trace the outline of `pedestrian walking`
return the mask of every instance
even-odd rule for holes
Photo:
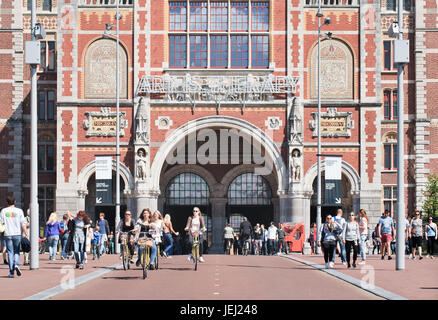
[[[317,241],[317,236],[316,223],[314,222],[312,222],[310,228],[309,242],[311,247],[311,254],[316,254]]]
[[[27,209],[25,215],[26,227],[27,233],[23,232],[22,233],[22,239],[25,238],[28,240],[30,239],[26,236],[26,234],[29,235],[30,233],[30,209]],[[30,265],[29,254],[30,256],[30,250],[29,252],[25,252],[23,249],[23,253],[24,259],[23,265]]]
[[[100,236],[98,247],[99,247],[100,256],[104,255],[106,251],[106,247],[105,247],[108,242],[108,236],[110,233],[109,224],[107,220],[105,218],[105,213],[101,212],[99,215],[99,219],[96,223],[96,226],[99,226],[99,230]]]
[[[84,269],[85,253],[85,246],[87,235],[87,231],[91,226],[91,221],[84,210],[80,210],[74,220],[73,218],[73,227],[71,233],[73,238],[74,250],[74,254],[76,261],[76,268]]]
[[[378,235],[381,239],[381,260],[384,260],[385,254],[386,252],[388,255],[388,260],[391,260],[392,258],[390,254],[390,244],[392,240],[392,236],[395,235],[395,231],[393,219],[389,216],[389,211],[385,210],[383,217],[380,218],[378,225]]]
[[[282,251],[285,254],[287,254],[286,242],[284,241],[285,235],[284,224],[279,223],[279,227],[277,231],[278,245],[278,254],[281,254]]]
[[[22,209],[15,207],[16,202],[14,196],[8,196],[6,200],[8,205],[9,206],[1,210],[0,215],[0,224],[1,228],[4,233],[4,239],[7,249],[9,268],[9,278],[14,278],[14,271],[20,277],[22,273],[19,267],[20,259],[20,255],[21,235],[23,231],[27,237],[29,236],[27,232],[26,223]]]
[[[55,261],[56,259],[57,250],[59,238],[61,230],[60,224],[58,221],[57,214],[56,212],[52,212],[46,224],[44,236],[43,240],[47,240],[49,247],[49,260]]]
[[[262,248],[261,250],[263,255],[267,255],[268,253],[267,248],[268,236],[268,232],[265,228],[265,225],[263,224],[261,224],[260,231],[261,232]]]
[[[108,236],[108,254],[113,254],[115,253],[115,249],[114,234],[112,230]]]
[[[423,258],[422,253],[423,229],[423,225],[422,220],[420,216],[420,211],[416,209],[415,216],[412,218],[410,226],[412,241],[412,250],[413,260],[416,260],[416,249],[418,249],[419,259],[422,260]]]
[[[376,225],[375,229],[372,234],[373,245],[372,254],[374,255],[376,250],[377,250],[377,254],[380,254],[381,244],[381,240],[378,234],[378,225]]]
[[[405,235],[405,241],[406,239],[405,247],[405,251],[406,255],[410,255],[408,256],[408,260],[412,258],[411,243],[410,222],[410,218],[408,212],[406,212],[405,215],[405,229],[404,227]]]
[[[326,222],[320,226],[317,235],[317,243],[318,247],[322,247],[326,269],[333,268],[334,264],[332,260],[335,253],[336,247],[336,242],[338,237],[336,231],[337,226],[334,223],[331,215],[326,216]]]
[[[60,223],[60,236],[61,250],[61,254],[60,256],[61,260],[68,259],[68,256],[66,250],[69,234],[68,228],[69,214],[67,213],[63,215],[63,219]]]
[[[342,264],[346,265],[346,253],[345,244],[343,243],[342,236],[343,233],[345,228],[346,221],[343,217],[343,213],[342,209],[338,209],[337,211],[337,215],[336,216],[332,218],[336,228],[335,232],[337,233],[337,244],[339,251],[342,263]],[[336,248],[335,246],[335,251],[333,254],[332,260],[333,264],[335,262]]]
[[[426,226],[426,230],[425,237],[428,245],[427,252],[427,256],[433,259],[434,249],[434,243],[437,239],[438,232],[437,231],[437,226],[433,221],[433,217],[429,215],[428,219],[428,223]]]
[[[165,214],[163,221],[163,235],[164,243],[165,247],[163,251],[163,255],[167,258],[170,258],[173,254],[174,248],[174,244],[173,235],[177,237],[178,235],[179,237],[179,232],[175,232],[171,221],[171,217],[169,214]]]
[[[277,252],[275,252],[276,248],[276,243],[275,243],[278,239],[277,231],[277,227],[273,224],[275,223],[271,221],[270,226],[268,229],[268,238],[267,236],[268,242],[268,249],[269,255],[273,255]]]
[[[87,264],[88,262],[88,254],[92,254],[92,241],[94,240],[94,236],[93,223],[91,219],[89,222],[90,226],[87,228],[86,229],[85,248],[84,253],[84,263]]]
[[[261,228],[259,223],[257,223],[254,229],[254,240],[255,254],[260,255],[262,254],[262,235]]]
[[[368,217],[365,210],[364,209],[360,209],[359,214],[359,221],[360,241],[360,246],[361,262],[358,263],[361,264],[365,264],[366,260],[366,256],[368,249],[366,244],[368,239],[369,230],[368,225],[369,227],[369,222]]]
[[[240,234],[235,234],[234,238],[233,247],[233,251],[234,255],[238,255],[241,254],[241,241],[239,235]]]
[[[347,268],[351,268],[350,260],[351,250],[353,248],[353,265],[352,263],[353,268],[356,268],[357,255],[360,241],[361,241],[360,231],[360,227],[355,218],[355,213],[351,212],[349,216],[349,221],[346,222],[345,228],[343,234],[343,242],[346,247],[346,254]]]

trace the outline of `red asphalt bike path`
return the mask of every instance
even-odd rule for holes
[[[381,299],[376,296],[350,284],[302,263],[274,256],[245,256],[205,255],[206,262],[199,265],[198,271],[193,271],[193,264],[187,261],[187,256],[175,256],[170,259],[160,259],[160,270],[149,271],[147,279],[141,280],[141,269],[133,266],[131,270],[124,271],[120,269],[111,271],[108,267],[121,263],[117,255],[105,255],[99,261],[90,259],[83,270],[74,269],[75,260],[66,260],[48,261],[48,255],[40,255],[40,270],[29,270],[29,266],[21,266],[22,276],[8,279],[8,265],[0,265],[0,299],[5,300],[23,299],[60,285],[61,281],[66,277],[66,271],[73,273],[76,278],[94,273],[99,270],[107,269],[109,272],[76,287],[59,293],[50,299],[99,299],[110,300],[114,299],[203,300],[301,300],[305,299],[326,300],[356,300]],[[366,270],[373,270],[374,285],[409,299],[438,299],[438,259],[406,260],[406,270],[395,271],[395,259],[380,261],[380,256],[374,255],[367,258]],[[355,269],[347,269],[337,256],[335,270],[360,280],[365,275],[361,272],[365,265],[360,265]],[[288,255],[291,257],[323,265],[323,256]]]
[[[417,255],[417,260],[410,260],[406,255],[405,270],[396,270],[396,256],[392,256],[393,260],[387,260],[387,256],[383,261],[380,255],[368,255],[365,265],[357,265],[357,268],[352,268],[348,269],[347,266],[343,265],[339,256],[336,256],[334,270],[360,280],[365,277],[367,282],[369,277],[374,277],[374,285],[410,300],[434,300],[438,299],[438,257],[436,256],[432,259],[425,257],[420,261]],[[290,255],[291,258],[296,257],[302,260],[325,266],[324,260],[322,255],[299,255]],[[360,256],[357,262],[361,261]]]

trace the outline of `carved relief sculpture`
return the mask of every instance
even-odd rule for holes
[[[143,98],[141,98],[139,102],[136,118],[135,144],[136,143],[140,143],[147,144],[149,141],[149,133],[148,129],[149,125],[149,121],[147,113],[146,108],[143,102]]]
[[[302,144],[302,129],[301,106],[298,98],[295,98],[292,104],[289,116],[289,143],[294,144]]]

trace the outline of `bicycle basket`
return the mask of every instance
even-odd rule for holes
[[[127,238],[127,233],[121,233],[120,236],[120,241],[126,240]]]
[[[139,238],[137,242],[138,247],[139,246],[152,248],[153,246],[153,242],[151,238]]]

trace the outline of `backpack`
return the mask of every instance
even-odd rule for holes
[[[60,234],[63,235],[64,235],[64,234],[67,230],[68,232],[67,227],[64,221],[61,221],[60,224],[60,230],[61,228]]]

